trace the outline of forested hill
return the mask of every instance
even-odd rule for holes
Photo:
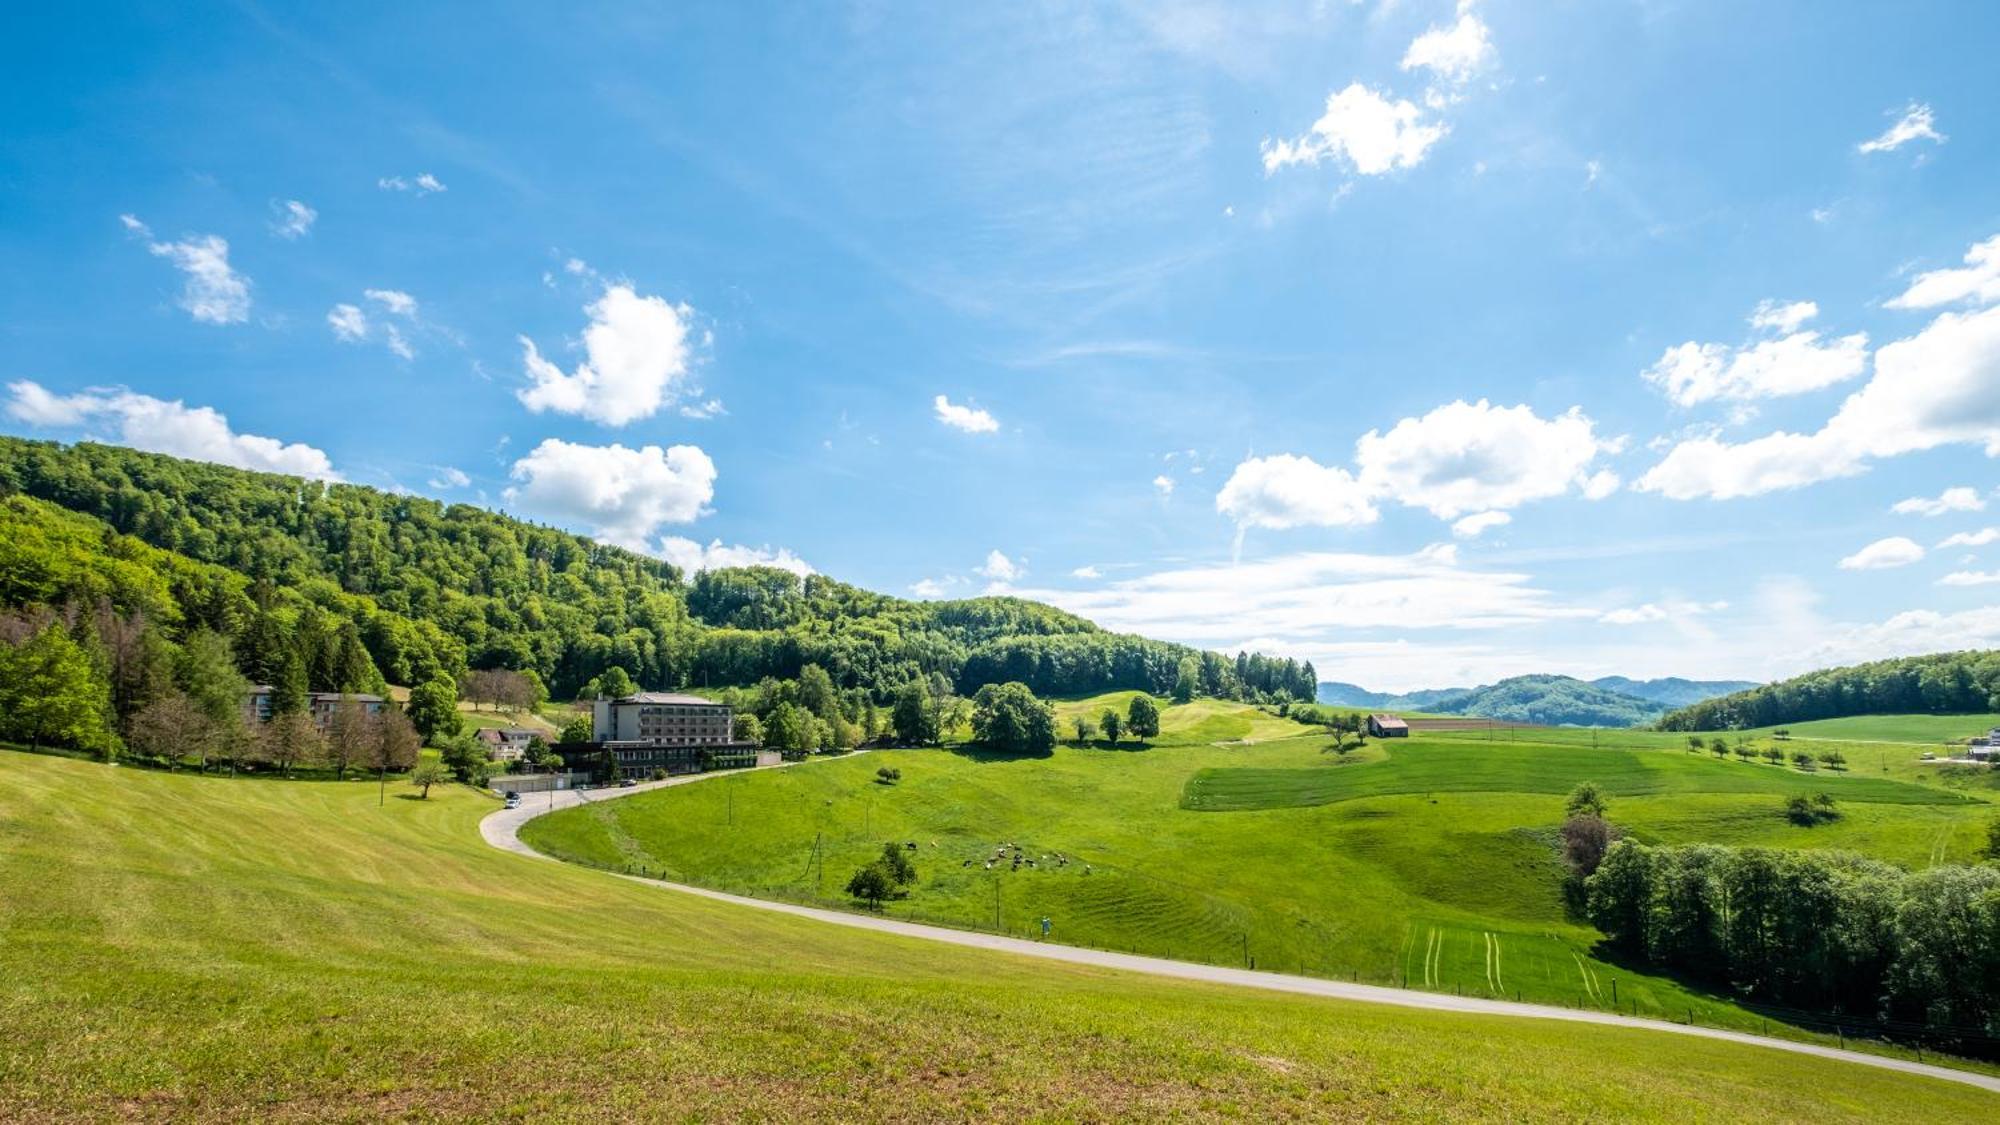
[[[1628,727],[1651,723],[1664,709],[1654,703],[1601,688],[1571,677],[1552,675],[1529,675],[1509,678],[1496,683],[1428,700],[1423,709],[1510,721],[1548,725]]]
[[[1465,715],[1549,725],[1628,727],[1652,723],[1679,701],[1716,695],[1752,685],[1736,682],[1709,682],[1674,679],[1639,681],[1614,676],[1588,682],[1561,675],[1527,675],[1473,688],[1430,689],[1397,695],[1367,691],[1349,683],[1320,683],[1319,702],[1337,705]]]
[[[1692,731],[1754,728],[1820,719],[1873,714],[1935,713],[1941,714],[2000,711],[2000,650],[1978,650],[1893,659],[1818,671],[1675,710],[1659,720],[1662,729]]]
[[[886,694],[920,676],[967,693],[985,683],[1018,679],[1044,695],[1120,690],[1171,691],[1184,658],[1195,659],[1206,695],[1310,699],[1315,678],[1311,665],[1245,653],[1232,657],[1105,630],[1052,607],[1010,597],[922,603],[876,594],[829,578],[754,567],[685,576],[663,561],[487,510],[347,484],[326,484],[88,443],[66,446],[0,436],[0,534],[6,541],[0,608],[86,606],[108,598],[119,613],[141,612],[176,632],[200,625],[231,638],[255,676],[260,642],[307,627],[330,638],[313,688],[353,689],[360,670],[342,675],[329,666],[363,649],[381,675],[400,683],[487,667],[535,671],[559,698],[617,666],[646,688],[718,686],[793,677],[809,662],[827,670],[838,686]],[[89,518],[89,526],[53,515],[43,503]]]

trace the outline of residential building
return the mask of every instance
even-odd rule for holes
[[[371,715],[382,711],[386,702],[381,696],[363,693],[344,694],[340,693],[317,692],[306,695],[307,711],[316,727],[323,732],[329,728],[336,709],[344,699],[358,703],[364,712]],[[275,689],[270,685],[253,685],[246,690],[244,698],[244,716],[246,722],[268,722],[274,714],[273,698]]]
[[[505,762],[517,761],[523,757],[531,741],[542,732],[524,728],[481,728],[474,731],[474,736],[486,747],[490,759]]]

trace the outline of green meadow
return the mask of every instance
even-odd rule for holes
[[[914,844],[920,880],[889,913],[961,927],[1033,935],[1048,916],[1055,941],[1461,993],[1604,1007],[1759,1029],[1764,1020],[1719,997],[1596,959],[1596,932],[1566,912],[1555,840],[1566,793],[1591,779],[1612,796],[1611,820],[1643,840],[1851,848],[1911,867],[1976,860],[1998,792],[1861,772],[1812,771],[1691,754],[1662,739],[1648,749],[1596,749],[1566,741],[1489,742],[1453,736],[1372,742],[1341,760],[1322,738],[1270,716],[1218,715],[1224,704],[1167,709],[1162,738],[1150,748],[1060,745],[1049,758],[1002,759],[967,749],[881,751],[641,795],[532,821],[523,838],[551,855],[759,896],[843,906],[846,879],[889,841]],[[1831,793],[1843,815],[1817,827],[1793,826],[1780,811],[1787,795]],[[1272,741],[1205,743],[1177,732],[1209,730],[1230,717]],[[875,774],[883,766],[901,770],[901,782],[883,785]]]
[[[454,785],[417,801],[405,786],[380,805],[372,783],[197,777],[0,750],[0,1073],[0,1121],[65,1122],[113,1119],[214,1121],[734,1119],[825,1120],[1217,1119],[1646,1120],[1734,1117],[1823,1122],[1976,1120],[1991,1114],[1993,1095],[1962,1086],[1808,1057],[1642,1031],[1414,1011],[1280,996],[1028,960],[849,930],[660,891],[590,870],[495,852],[476,833],[491,798]],[[868,764],[866,757],[787,770],[775,780]],[[1438,960],[1456,964],[1468,939],[1453,930]]]

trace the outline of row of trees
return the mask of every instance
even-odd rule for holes
[[[1660,729],[1681,731],[1741,729],[1863,714],[2000,712],[2000,651],[1981,650],[1892,659],[1815,672],[1678,709],[1659,719]]]
[[[119,615],[106,600],[87,610],[72,603],[61,610],[35,609],[0,612],[0,739],[85,751],[109,759],[126,753],[173,769],[188,762],[203,770],[220,763],[231,768],[269,766],[288,774],[299,766],[326,766],[342,774],[359,763],[382,769],[407,769],[424,737],[455,734],[458,716],[449,678],[413,690],[409,713],[390,706],[373,715],[350,693],[334,706],[324,729],[314,723],[306,691],[284,679],[274,686],[270,722],[248,722],[245,703],[249,682],[226,635],[198,626],[177,643],[142,617]]]
[[[1112,708],[1106,708],[1095,719],[1083,714],[1075,715],[1071,721],[1076,743],[1082,745],[1090,741],[1093,736],[1101,732],[1107,742],[1114,747],[1118,745],[1122,734],[1128,733],[1142,742],[1158,736],[1160,728],[1160,713],[1157,703],[1150,697],[1140,693],[1131,700],[1124,715]]]
[[[1915,873],[1849,853],[1725,847],[1716,845],[1650,846],[1622,838],[1610,844],[1586,885],[1588,917],[1619,948],[1660,968],[1731,987],[1755,1001],[1925,1022],[1933,1028],[1982,1029],[1985,1035],[2000,1035],[2000,866],[1937,866]]]

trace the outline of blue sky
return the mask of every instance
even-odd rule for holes
[[[1998,10],[1986,4],[1321,3],[1274,5],[703,5],[645,16],[614,6],[221,5],[19,14],[0,56],[0,427],[20,435],[110,441],[483,503],[695,564],[768,559],[913,597],[1016,590],[1152,636],[1310,657],[1326,678],[1401,689],[1537,672],[1763,678],[1865,657],[2000,643],[2000,318]]]

